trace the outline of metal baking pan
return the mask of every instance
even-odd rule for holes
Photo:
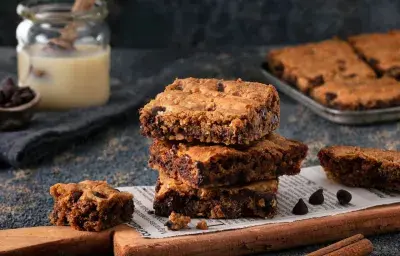
[[[396,107],[380,109],[353,111],[344,111],[331,108],[324,106],[298,90],[294,87],[281,80],[270,73],[265,64],[262,64],[261,70],[268,82],[275,86],[277,89],[301,104],[302,104],[318,115],[330,121],[341,124],[346,124],[359,125],[376,123],[400,120],[400,106]]]

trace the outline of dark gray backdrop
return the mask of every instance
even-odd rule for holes
[[[343,37],[356,33],[376,31],[384,31],[400,27],[400,0],[109,0],[111,13],[109,18],[109,22],[112,29],[112,46],[127,47],[154,48],[173,47],[214,47],[224,45],[258,45],[292,43],[312,41],[328,38],[337,35]],[[0,45],[15,45],[15,28],[20,20],[15,12],[18,1],[14,0],[2,0],[0,4]]]

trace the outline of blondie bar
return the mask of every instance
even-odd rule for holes
[[[262,181],[239,187],[227,187],[204,189],[195,189],[180,181],[168,177],[161,171],[156,187],[156,193],[154,203],[155,214],[162,216],[167,216],[173,212],[192,217],[223,218],[256,217],[265,217],[272,218],[276,213],[277,203],[276,196],[278,185],[278,180]]]
[[[279,97],[275,88],[271,85],[239,80],[235,81],[227,81],[215,79],[205,79],[188,78],[184,79],[177,79],[155,98],[140,110],[141,131],[143,135],[155,138],[170,140],[176,140],[197,141],[211,143],[238,144],[247,144],[262,137],[276,129],[279,124]]]
[[[328,82],[325,84],[312,90],[311,95],[315,100],[327,106],[342,110],[359,110],[383,108],[398,106],[400,105],[400,83],[393,78],[389,77],[383,77],[379,79],[375,78],[376,79],[353,80],[349,80]]]
[[[370,148],[364,148],[349,146],[332,146],[321,149],[318,155],[320,162],[329,178],[348,186],[375,188],[400,191],[400,152],[396,151],[385,150]]]
[[[51,223],[57,225],[69,225],[78,230],[93,231],[100,231],[131,220],[134,209],[133,198],[132,194],[125,192],[121,192],[113,188],[103,181],[91,181],[87,180],[79,183],[75,183],[63,184],[59,183],[54,185],[50,188],[50,192],[55,202],[53,210],[50,216]]]
[[[375,72],[365,63],[360,59],[347,42],[337,39],[333,39],[315,43],[310,43],[298,46],[287,47],[270,51],[267,57],[267,60],[272,73],[296,87],[301,91],[308,94],[311,89],[321,85],[326,82],[338,79],[359,78],[372,78],[376,77]]]
[[[287,139],[277,134],[273,133],[252,144],[244,146],[240,145],[236,146],[212,145],[193,143],[183,143],[168,141],[154,140],[150,148],[150,155],[149,166],[153,168],[166,173],[172,178],[181,180],[193,187],[199,188],[232,185],[238,185],[251,182],[269,179],[277,179],[278,176],[285,175],[294,175],[299,173],[301,163],[306,156],[308,148],[307,145],[297,141]]]
[[[385,34],[381,33],[364,34],[351,37],[348,40],[353,46],[357,52],[362,57],[381,75],[388,75],[400,79],[400,30],[396,31],[391,31]]]

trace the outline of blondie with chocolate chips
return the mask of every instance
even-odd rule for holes
[[[237,186],[216,188],[198,189],[193,188],[178,180],[172,179],[161,171],[156,187],[156,193],[154,201],[154,206],[155,214],[162,216],[168,216],[173,212],[179,213],[191,217],[224,218],[255,217],[265,217],[272,218],[276,213],[277,204],[276,197],[278,186],[278,180],[272,180],[256,182],[242,186]]]
[[[250,145],[224,146],[226,145],[211,145],[195,143],[183,143],[170,141],[154,140],[150,148],[150,155],[149,166],[165,173],[175,179],[181,180],[193,187],[198,188],[237,185],[257,181],[271,179],[276,179],[282,175],[294,175],[300,172],[301,163],[306,156],[308,147],[303,143],[285,138],[277,134],[273,133]]]
[[[397,79],[400,80],[400,30],[395,31],[391,31],[388,33],[377,33],[365,34],[353,36],[348,39],[359,55],[363,58],[381,75],[388,75]]]
[[[176,140],[197,141],[209,143],[238,144],[247,144],[259,139],[275,130],[279,124],[279,96],[274,86],[253,82],[246,82],[241,80],[227,81],[216,79],[207,79],[187,78],[185,79],[177,79],[140,110],[141,133],[146,136],[166,140]]]
[[[75,183],[63,184],[59,183],[54,185],[50,188],[50,193],[54,200],[54,207],[50,217],[51,223],[57,225],[69,225],[75,229],[87,231],[100,231],[131,220],[134,209],[133,197],[131,193],[123,192],[113,188],[103,181],[91,181],[87,180],[79,183]]]
[[[298,46],[287,47],[270,51],[267,57],[269,67],[274,74],[285,81],[294,86],[304,93],[308,94],[313,88],[323,85],[324,83],[338,79],[365,78],[374,78],[376,75],[372,68],[371,68],[359,58],[352,48],[347,42],[337,39],[332,39],[316,43],[310,43]]]
[[[368,148],[363,148],[351,146],[332,146],[321,149],[318,155],[320,162],[329,178],[348,186],[385,189],[400,191],[400,152],[396,151]]]

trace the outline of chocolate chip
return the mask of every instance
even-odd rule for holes
[[[342,189],[338,191],[336,195],[338,200],[341,205],[345,205],[349,203],[352,199],[352,197],[351,193],[345,190]]]
[[[224,84],[220,81],[218,81],[217,84],[217,91],[222,92],[224,92],[225,88]]]
[[[164,226],[165,226],[169,228],[170,228],[174,225],[173,224],[170,220],[166,222],[165,221]]]
[[[335,93],[328,92],[325,94],[325,98],[328,104],[329,103],[333,101],[333,100],[337,98],[337,94]]]
[[[372,66],[376,66],[379,62],[379,61],[373,58],[369,58],[368,61],[368,63]]]
[[[77,202],[82,195],[84,193],[80,191],[76,191],[72,193],[72,196],[73,202]]]
[[[167,109],[164,107],[160,106],[157,106],[153,107],[151,111],[153,116],[156,116],[159,112],[163,112]]]
[[[312,86],[319,86],[323,84],[324,83],[324,79],[322,75],[319,75],[317,76],[309,81],[310,82]]]
[[[304,203],[303,199],[299,199],[299,201],[297,203],[294,207],[292,211],[293,214],[298,215],[304,215],[308,213],[308,208],[306,204]]]
[[[324,200],[323,189],[319,189],[311,195],[309,199],[309,203],[313,205],[319,205],[323,204]]]
[[[94,190],[93,195],[99,198],[104,198],[102,199],[108,198],[103,194],[95,191]]]
[[[154,214],[155,213],[154,210],[150,210],[146,212],[149,214]]]
[[[280,63],[278,64],[273,66],[273,70],[276,76],[281,77],[283,75],[284,71],[284,67],[282,63]]]

